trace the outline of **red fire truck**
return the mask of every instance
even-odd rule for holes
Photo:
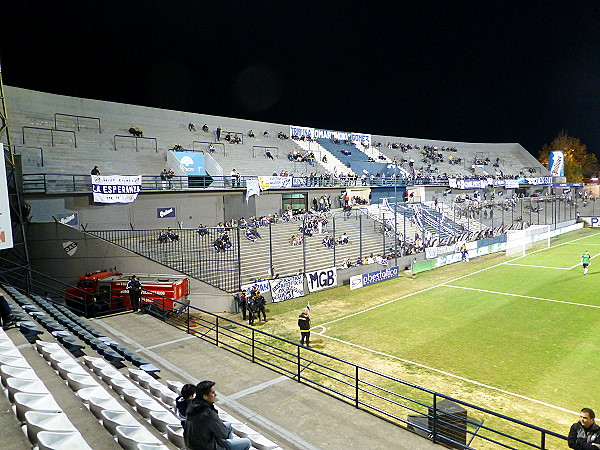
[[[129,295],[126,286],[132,275],[119,272],[97,271],[88,273],[80,277],[76,287],[70,287],[66,289],[65,298],[67,306],[87,316],[98,315],[127,310],[131,307]],[[165,274],[135,274],[142,285],[141,302],[139,306],[143,309],[149,305],[168,311],[177,311],[189,304],[188,296],[189,292],[189,282],[187,277],[183,275]]]

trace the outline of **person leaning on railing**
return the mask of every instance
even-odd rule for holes
[[[577,450],[595,450],[600,449],[600,427],[595,422],[595,412],[589,408],[583,408],[580,413],[580,420],[571,426],[568,437],[568,444],[570,448]]]

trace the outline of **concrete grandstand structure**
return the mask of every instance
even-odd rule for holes
[[[278,134],[290,135],[290,126],[62,96],[6,86],[14,153],[19,156],[25,201],[28,205],[28,243],[35,284],[58,294],[64,284],[73,284],[81,273],[113,266],[124,272],[184,273],[192,278],[190,304],[209,312],[235,311],[232,296],[244,284],[269,277],[339,266],[346,260],[363,260],[366,256],[398,252],[389,259],[402,268],[426,257],[415,242],[425,240],[439,246],[459,235],[462,240],[484,238],[489,230],[502,233],[510,226],[525,227],[536,221],[532,200],[519,206],[500,204],[496,217],[482,213],[461,215],[453,205],[464,192],[448,187],[448,178],[548,176],[548,172],[519,144],[467,143],[371,135],[370,145],[277,138]],[[435,445],[423,438],[356,409],[283,376],[273,377],[273,372],[198,339],[189,342],[180,335],[186,324],[177,329],[146,315],[133,322],[125,315],[80,323],[101,328],[107,341],[122,341],[146,356],[163,379],[181,383],[211,377],[223,386],[223,415],[236,423],[238,436],[251,435],[254,448],[368,448],[375,438],[385,448],[428,449]],[[59,402],[61,410],[81,429],[82,440],[95,448],[133,448],[128,432],[140,433],[140,442],[178,448],[177,439],[153,423],[143,405],[118,393],[118,384],[87,360],[112,354],[109,349],[93,347],[90,339],[86,362],[77,362],[92,387],[106,390],[98,396],[115,402],[135,418],[137,430],[113,429],[118,437],[112,438],[106,417],[101,428],[81,386],[68,385],[78,394],[72,394],[27,346],[24,357],[55,385],[54,394],[69,397]],[[96,165],[103,175],[142,175],[142,189],[134,203],[102,204],[93,202],[89,172]],[[202,186],[191,186],[182,175],[169,189],[159,175],[171,163],[170,152],[177,146],[206,155],[208,181]],[[217,224],[250,217],[281,216],[295,201],[297,213],[258,228],[262,238],[252,243],[235,224],[227,228],[233,243],[231,252],[215,252],[214,241],[218,234]],[[320,197],[330,197],[333,209],[318,217],[327,219],[328,232],[304,237],[302,245],[291,246],[291,237],[300,233],[310,217],[305,211]],[[246,199],[246,181],[283,172],[317,180],[293,187],[268,189]],[[28,313],[41,307],[37,297],[23,298],[20,290],[6,284],[3,289],[14,298],[10,306],[28,323]],[[520,189],[527,194],[548,194],[547,187],[526,185],[519,188],[492,187],[508,199]],[[537,223],[573,221],[575,213],[564,204],[563,216],[537,214]],[[326,234],[348,236],[349,243],[327,249],[320,240]],[[346,284],[350,276],[374,270],[367,265],[340,269],[340,280]],[[425,146],[438,149],[445,157],[429,167],[422,152]],[[159,242],[159,233],[170,226],[178,233],[178,241]],[[50,348],[59,345],[53,334],[32,324]],[[319,420],[320,414],[345,424],[328,436],[331,426]],[[344,192],[366,201],[344,210]],[[26,347],[24,338],[11,329],[7,336],[17,346]],[[242,183],[233,186],[229,174],[234,167],[242,176]],[[88,405],[77,425],[73,418],[82,401]],[[216,361],[212,367],[189,356],[199,354]],[[289,155],[314,153],[314,161],[301,161]],[[136,374],[132,365],[123,360],[119,371]],[[199,223],[211,229],[206,239],[198,235]],[[223,140],[227,134],[241,137],[237,145]],[[148,380],[141,395],[146,401],[153,380]],[[143,131],[143,137],[130,136],[132,125]],[[27,448],[27,440],[19,439],[13,448]],[[382,167],[379,177],[364,167]],[[227,372],[239,364],[241,377]],[[159,210],[173,209],[173,214],[162,218]],[[146,334],[149,327],[157,329],[156,337]],[[4,416],[12,431],[20,428]],[[475,161],[497,162],[494,168]],[[413,201],[396,206],[411,194]],[[428,216],[429,229],[420,222]],[[301,407],[286,399],[300,400]],[[462,163],[450,163],[449,155]],[[307,416],[302,420],[292,420],[297,415]],[[101,436],[95,447],[90,442]]]

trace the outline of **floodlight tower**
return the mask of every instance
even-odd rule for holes
[[[12,248],[0,248],[0,278],[7,282],[29,290],[30,286],[30,264],[26,239],[25,226],[26,220],[24,212],[24,203],[22,188],[22,184],[19,180],[20,172],[17,168],[13,146],[10,133],[4,86],[2,79],[2,68],[0,59],[0,141],[3,145],[4,151],[2,156],[5,162],[6,172],[6,183],[8,194],[8,206],[10,218],[12,237]]]

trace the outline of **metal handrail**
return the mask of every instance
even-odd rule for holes
[[[157,154],[158,152],[157,139],[153,137],[134,136],[130,135],[114,135],[113,139],[113,143],[115,151],[117,151],[118,150],[116,142],[117,138],[122,138],[135,139],[135,148],[136,152],[139,152],[138,143],[138,139],[152,140],[154,141],[155,151]]]
[[[214,146],[220,146],[222,147],[217,147],[222,149],[224,157],[225,155],[226,157],[226,149],[225,144],[217,142],[203,141],[193,141],[192,144],[192,151],[196,151],[195,146],[196,143],[201,144],[205,144],[208,146],[213,145]],[[204,150],[199,150],[203,152],[208,152],[208,147]]]
[[[56,113],[55,112],[54,117],[55,128],[57,128],[57,117],[59,116],[74,117],[76,118],[77,130],[80,131],[80,126],[79,119],[84,119],[97,120],[98,122],[98,129],[99,133],[102,133],[101,124],[101,119],[98,117],[93,117],[80,115],[76,115],[63,113]]]
[[[278,147],[274,146],[265,146],[253,145],[251,149],[253,159],[255,156],[255,149],[263,149],[265,154],[267,150],[271,149],[275,150],[275,158],[279,158],[279,151]]]
[[[72,133],[73,137],[74,147],[77,148],[76,134],[75,131],[71,130],[66,130],[49,128],[29,126],[23,126],[22,129],[22,142],[24,146],[25,144],[25,129],[34,129],[46,131],[50,131],[51,137],[51,145],[54,146],[54,132]]]
[[[12,144],[13,152],[17,153],[16,152],[17,147],[18,148],[27,149],[35,149],[40,151],[41,167],[44,167],[44,160],[43,149],[42,147],[30,146],[20,145],[16,145]]]

